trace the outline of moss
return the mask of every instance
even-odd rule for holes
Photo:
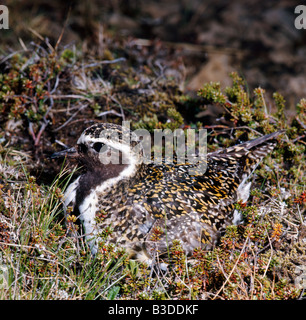
[[[205,84],[198,92],[198,95],[202,97],[206,100],[214,103],[225,104],[226,104],[227,100],[227,98],[221,91],[221,87],[219,82],[214,82],[216,83],[210,82],[209,84]]]
[[[176,129],[181,127],[184,122],[184,120],[182,116],[175,108],[172,107],[167,110],[167,121],[163,123],[159,121],[157,115],[155,114],[151,117],[144,115],[144,117],[137,122],[132,125],[136,129],[145,129],[149,131],[149,132],[153,132],[155,128],[156,129],[169,129],[173,131]]]

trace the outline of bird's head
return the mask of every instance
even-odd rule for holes
[[[58,152],[52,155],[52,158],[56,158],[66,156],[76,158],[88,171],[95,171],[102,168],[115,169],[121,171],[129,167],[131,171],[135,169],[143,162],[143,149],[142,144],[138,136],[127,127],[108,123],[100,123],[91,126],[83,131],[83,132],[79,138],[75,147]]]

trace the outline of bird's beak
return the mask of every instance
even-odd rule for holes
[[[72,158],[76,157],[78,154],[78,153],[75,147],[73,147],[57,152],[53,153],[50,157],[51,159],[67,157]]]

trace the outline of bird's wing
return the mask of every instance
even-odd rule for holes
[[[213,153],[209,154],[207,158],[207,169],[205,174],[190,176],[186,173],[189,165],[181,166],[165,167],[156,174],[155,183],[138,199],[142,206],[156,219],[146,239],[147,246],[152,249],[155,245],[160,252],[165,251],[167,247],[164,243],[171,242],[174,238],[182,240],[186,239],[185,247],[187,251],[198,244],[215,242],[221,229],[232,221],[234,208],[234,204],[237,200],[237,190],[253,171],[262,158],[272,151],[275,145],[274,138],[280,133],[267,136]],[[156,237],[156,232],[160,232],[160,228],[168,235],[160,235],[160,241],[153,245],[152,238]]]

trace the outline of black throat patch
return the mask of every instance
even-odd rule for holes
[[[119,176],[122,171],[129,165],[126,164],[109,164],[105,165],[101,165],[96,167],[91,168],[81,175],[76,193],[76,208],[78,208],[89,194],[94,191],[97,186],[105,182],[106,180],[114,178]]]

